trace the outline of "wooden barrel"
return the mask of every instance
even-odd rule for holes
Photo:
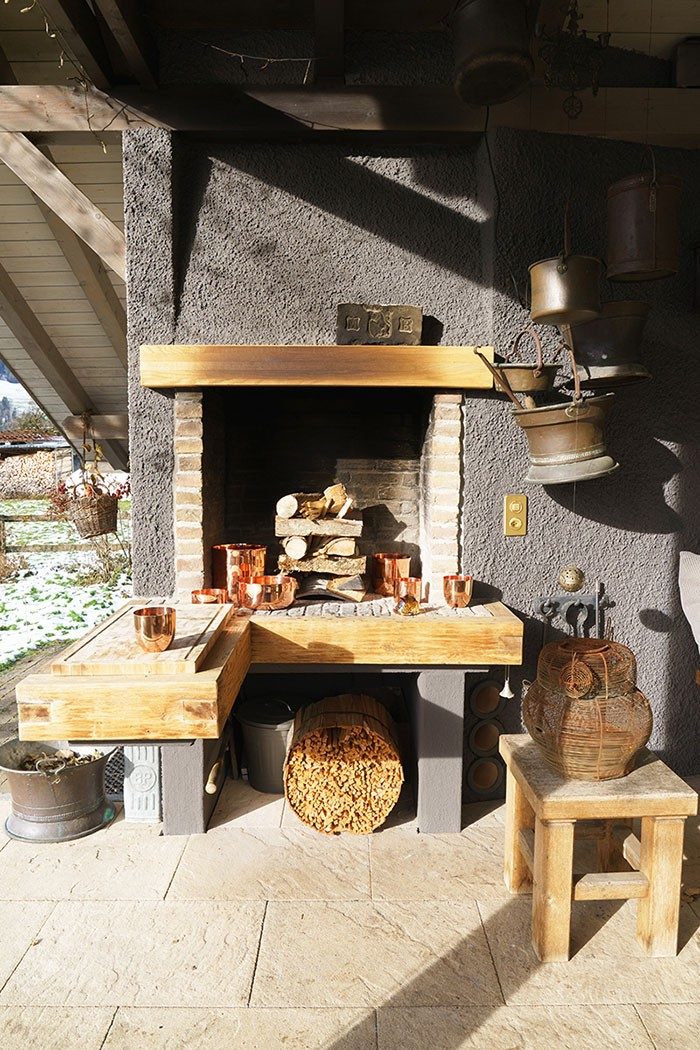
[[[398,800],[404,778],[393,720],[385,707],[368,695],[344,694],[306,706],[297,712],[284,766],[284,784],[287,801],[302,823],[328,835],[343,832],[367,835],[385,821]]]

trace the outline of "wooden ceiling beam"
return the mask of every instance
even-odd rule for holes
[[[126,258],[124,234],[76,187],[24,134],[4,131],[0,133],[0,159],[55,213],[110,267],[124,280],[126,276]]]
[[[157,25],[184,30],[204,29],[209,30],[310,30],[313,26],[315,0],[238,0],[235,4],[225,0],[147,0],[144,4],[150,19]],[[384,32],[411,32],[442,29],[455,5],[454,0],[354,0],[346,0],[346,20],[348,29]]]
[[[87,393],[57,348],[4,267],[0,263],[0,317],[60,399],[73,414],[79,415],[87,411],[94,412],[94,407]],[[112,465],[125,467],[128,458],[124,449],[118,442],[104,442],[105,455]]]
[[[314,9],[314,69],[316,81],[338,80],[342,82],[344,75],[345,2],[345,0],[315,0]]]
[[[114,77],[106,46],[100,31],[98,21],[86,0],[40,0],[40,5],[52,30],[56,32],[59,41],[66,51],[83,71],[88,81],[100,89],[108,89]]]
[[[146,89],[154,89],[158,86],[157,71],[157,48],[143,15],[143,3],[138,0],[94,0],[115,42],[135,80]]]

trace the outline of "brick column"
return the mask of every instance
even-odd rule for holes
[[[198,392],[183,391],[176,393],[174,407],[174,460],[173,493],[175,513],[175,584],[177,597],[186,598],[191,590],[205,586],[203,500],[203,479],[202,472],[203,450],[203,395]]]
[[[434,395],[428,423],[421,464],[421,546],[424,580],[430,583],[430,601],[443,602],[442,577],[459,571],[461,540],[462,468],[463,423],[463,396],[457,392]]]

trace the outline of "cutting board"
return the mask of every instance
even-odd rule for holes
[[[173,605],[176,611],[176,633],[170,648],[161,653],[146,653],[137,645],[134,629],[133,613],[136,608],[164,603],[152,599],[131,602],[61,653],[51,665],[51,673],[64,676],[113,676],[193,674],[199,670],[226,623],[235,611],[233,605]]]

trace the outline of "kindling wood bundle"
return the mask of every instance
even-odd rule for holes
[[[368,695],[345,694],[310,705],[297,712],[284,768],[285,796],[297,816],[307,825],[326,834],[344,832],[368,834],[385,821],[398,800],[404,777],[392,720],[387,709]]]

